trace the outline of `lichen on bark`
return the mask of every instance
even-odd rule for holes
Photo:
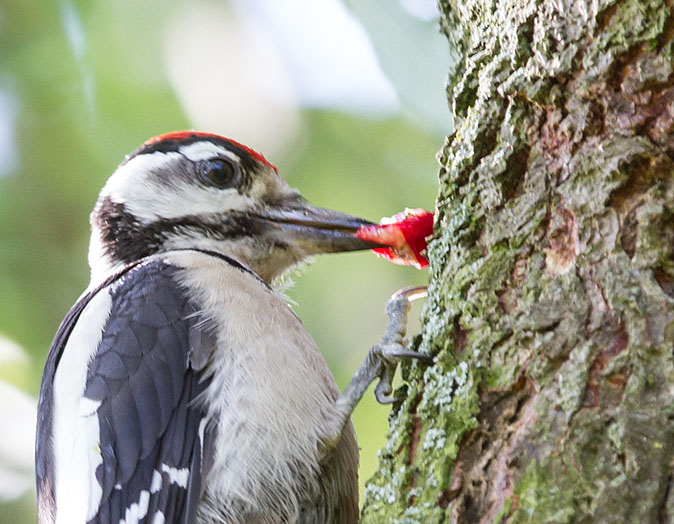
[[[405,365],[405,400],[391,413],[389,443],[380,453],[380,468],[367,486],[362,519],[365,523],[502,522],[674,522],[674,315],[674,70],[673,65],[674,3],[670,0],[441,0],[442,29],[460,59],[449,77],[448,98],[455,114],[455,129],[441,150],[435,238],[430,245],[431,277],[422,333],[414,341],[420,350],[435,355],[434,365]]]

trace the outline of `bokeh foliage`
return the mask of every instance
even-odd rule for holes
[[[28,364],[0,367],[0,377],[36,397],[47,347],[61,319],[87,285],[88,215],[101,186],[123,157],[150,136],[170,130],[193,127],[167,79],[161,63],[162,25],[175,2],[31,2],[7,0],[0,6],[0,94],[15,115],[13,128],[16,162],[0,162],[0,335],[18,343],[28,353]],[[302,129],[286,155],[273,159],[287,180],[313,202],[375,220],[408,207],[433,207],[436,189],[434,154],[441,146],[440,134],[423,129],[404,116],[394,116],[374,120],[356,115],[316,109],[302,112]],[[296,310],[320,345],[342,388],[372,343],[378,340],[386,321],[383,309],[387,296],[401,286],[424,283],[427,274],[388,264],[367,253],[325,257],[300,276],[287,295],[298,303]],[[361,484],[376,466],[376,451],[384,442],[387,409],[376,404],[370,394],[354,415],[362,451]],[[19,500],[0,505],[0,522],[16,524],[35,522],[33,493]],[[81,30],[69,26],[74,17],[81,22]],[[217,65],[217,48],[209,51]]]

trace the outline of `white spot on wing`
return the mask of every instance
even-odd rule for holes
[[[150,493],[144,489],[140,494],[138,502],[131,504],[126,510],[124,519],[120,520],[119,524],[138,524],[147,515],[149,503]]]
[[[162,464],[161,467],[163,472],[167,472],[170,483],[178,484],[180,487],[185,488],[187,487],[187,483],[189,476],[189,468],[182,468],[180,469],[166,465],[167,464]]]
[[[111,306],[111,299],[108,288],[95,295],[83,311],[72,332],[65,347],[54,378],[53,444],[54,448],[56,499],[57,511],[55,524],[68,524],[76,522],[85,522],[96,514],[103,490],[95,477],[96,468],[102,463],[99,445],[99,425],[96,411],[101,403],[83,397],[87,374],[87,364],[96,352]]]
[[[154,494],[154,493],[158,492],[161,488],[162,482],[162,477],[160,472],[156,470],[154,470],[150,489],[150,492]]]
[[[201,459],[202,469],[203,467],[203,463],[204,443],[205,427],[207,422],[207,418],[202,418],[200,421],[198,429],[198,433],[200,444],[201,455]]]
[[[158,511],[155,515],[152,524],[165,524],[165,518],[164,514],[160,511]]]

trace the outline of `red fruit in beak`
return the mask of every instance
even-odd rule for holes
[[[428,262],[424,255],[427,245],[426,238],[433,234],[433,222],[434,214],[422,209],[406,210],[389,218],[384,218],[380,221],[380,225],[370,225],[362,226],[356,233],[360,239],[375,242],[387,246],[373,249],[375,253],[397,264],[406,265],[412,265],[420,269],[428,266]]]

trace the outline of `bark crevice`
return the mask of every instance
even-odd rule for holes
[[[533,522],[673,522],[674,418],[674,193],[674,10],[672,0],[536,0],[531,2],[479,0],[440,0],[442,30],[461,57],[451,72],[447,91],[457,126],[441,151],[435,238],[429,247],[431,281],[419,348],[436,356],[433,367],[411,366],[406,376],[408,397],[392,416],[388,449],[410,449],[409,429],[414,428],[414,454],[383,454],[380,469],[367,487],[363,522]]]

